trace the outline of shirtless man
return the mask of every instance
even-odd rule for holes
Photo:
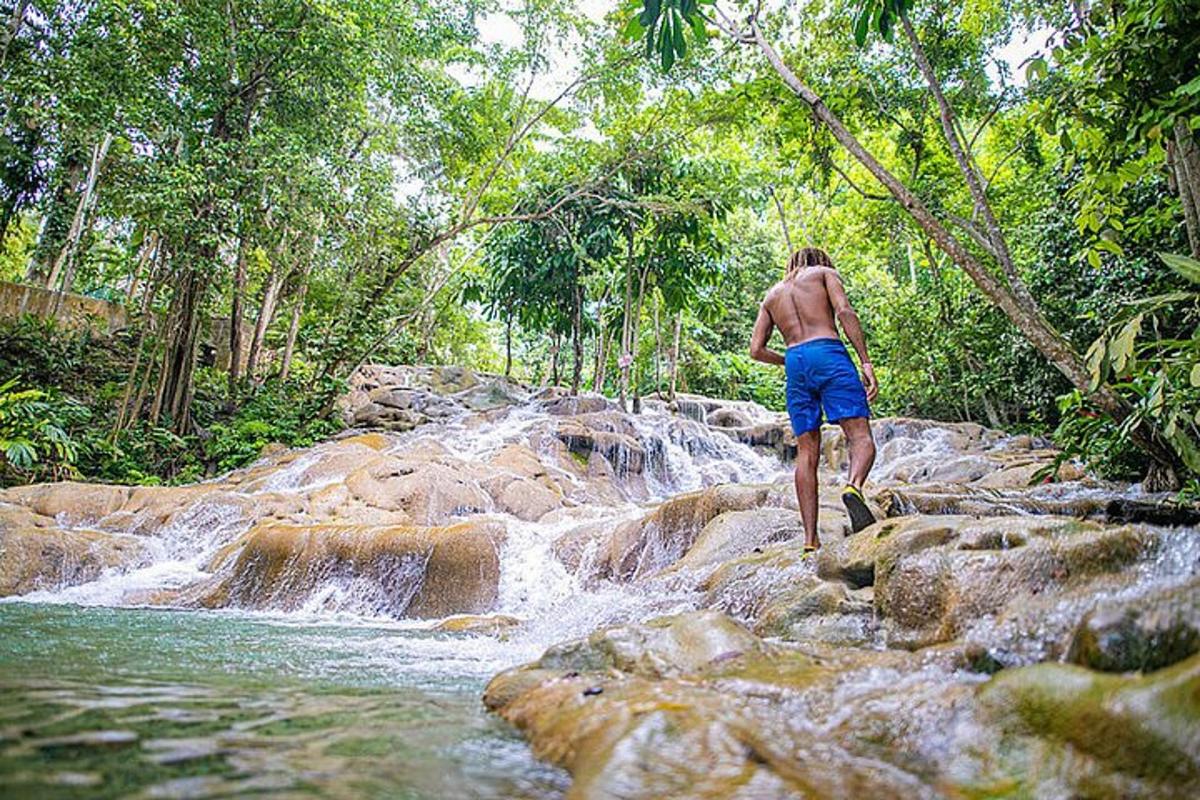
[[[849,481],[841,494],[855,533],[875,522],[862,494],[863,485],[872,466],[876,452],[870,428],[868,403],[877,397],[878,387],[859,320],[847,298],[844,286],[827,253],[817,248],[803,248],[790,256],[786,277],[768,291],[757,316],[750,347],[751,358],[765,363],[785,366],[787,407],[797,444],[795,487],[806,537],[805,552],[819,549],[817,471],[820,453],[822,412],[829,423],[839,423],[847,438],[850,462]],[[857,353],[862,369],[861,381],[835,326],[835,317]],[[773,327],[779,329],[788,348],[784,356],[767,347]]]

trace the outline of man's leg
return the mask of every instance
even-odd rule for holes
[[[849,483],[861,491],[875,460],[876,452],[868,418],[864,417],[855,417],[840,420],[840,425],[845,435],[849,457]]]
[[[862,488],[874,462],[876,452],[867,417],[851,417],[839,421],[845,435],[849,457],[849,483],[842,493],[842,499],[850,518],[852,532],[856,533],[868,527],[876,521],[862,493]]]
[[[802,522],[806,536],[806,548],[816,548],[820,546],[818,530],[818,515],[817,468],[820,452],[820,429],[801,434],[796,437],[795,488]]]

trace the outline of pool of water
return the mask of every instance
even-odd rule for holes
[[[256,794],[280,797],[495,798],[561,798],[568,784],[567,775],[536,760],[515,733],[483,711],[479,698],[488,676],[497,670],[496,642],[362,620],[273,618],[236,613],[0,603],[0,794],[6,798],[209,797]],[[524,653],[500,656],[515,663]]]

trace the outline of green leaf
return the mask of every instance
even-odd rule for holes
[[[630,18],[622,32],[622,36],[627,40],[632,41],[641,37],[645,31],[645,27],[642,22],[639,15]]]
[[[1026,81],[1030,83],[1037,79],[1042,79],[1046,77],[1048,73],[1048,66],[1046,60],[1039,56],[1030,60],[1026,67]]]
[[[873,9],[870,3],[865,0],[859,8],[854,27],[854,37],[857,45],[860,47],[864,46],[869,32],[870,24],[873,14]]]
[[[1190,385],[1195,388],[1200,388],[1200,362],[1192,366],[1189,378]]]
[[[1093,392],[1097,390],[1103,378],[1104,368],[1104,363],[1107,351],[1106,341],[1102,336],[1092,344],[1086,354],[1085,362],[1090,374],[1089,391]]]
[[[1200,284],[1200,261],[1186,256],[1159,252],[1158,257],[1178,274],[1193,283]]]
[[[677,17],[673,22],[672,31],[673,29],[673,39],[674,49],[679,58],[683,58],[686,54],[686,44],[683,29],[684,21],[682,17]]]

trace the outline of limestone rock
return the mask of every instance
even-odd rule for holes
[[[202,605],[293,610],[302,607],[322,589],[334,588],[364,608],[398,617],[436,618],[454,614],[477,614],[489,611],[497,596],[499,576],[498,550],[504,539],[504,528],[496,523],[474,522],[439,528],[405,526],[369,527],[328,524],[303,526],[271,524],[256,527],[211,566],[224,577],[201,601]]]
[[[145,542],[138,537],[84,529],[62,529],[54,527],[32,527],[16,524],[7,509],[0,507],[0,596],[21,595],[37,590],[52,590],[94,580],[107,570],[131,565],[145,554]]]
[[[1072,638],[1069,655],[1071,661],[1094,669],[1117,672],[1137,670],[1147,672],[1166,667],[1200,652],[1200,578],[1182,584],[1153,589],[1130,599],[1114,599],[1103,602],[1081,620]]]
[[[699,611],[651,620],[645,623],[617,626],[598,630],[585,639],[552,646],[537,663],[538,668],[580,672],[612,669],[645,677],[660,677],[694,672],[713,662],[761,649],[764,645],[756,636],[726,616],[715,611]]]
[[[0,501],[21,504],[37,514],[51,518],[61,517],[69,524],[84,524],[93,523],[119,509],[129,497],[130,491],[129,487],[72,482],[58,482],[16,487],[0,492]]]
[[[609,541],[606,557],[607,575],[614,579],[626,581],[647,575],[674,563],[690,549],[703,528],[717,516],[728,511],[753,509],[768,505],[784,505],[783,493],[768,485],[749,485],[727,484],[677,496],[666,501],[644,517],[618,526]]]

